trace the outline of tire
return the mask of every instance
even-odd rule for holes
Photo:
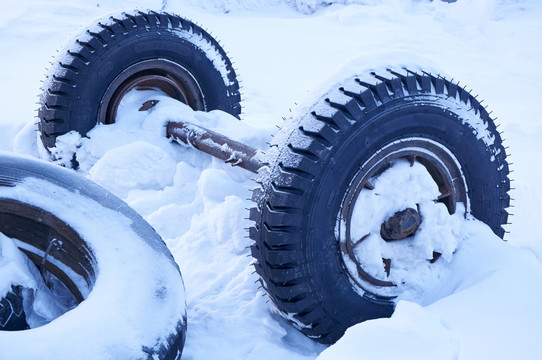
[[[41,142],[49,149],[55,146],[57,137],[73,130],[84,136],[98,123],[115,123],[116,110],[124,94],[134,87],[154,87],[200,111],[222,110],[238,118],[241,111],[239,86],[234,69],[226,54],[215,39],[201,28],[190,21],[175,15],[150,11],[146,12],[123,13],[98,23],[84,32],[61,53],[59,60],[55,61],[43,86],[38,114]]]
[[[75,307],[47,324],[27,331],[0,331],[0,358],[21,359],[52,357],[56,359],[180,359],[186,333],[186,308],[182,278],[178,267],[163,241],[147,222],[125,203],[97,185],[72,171],[42,161],[1,153],[0,158],[0,232],[15,240],[16,245],[38,268],[42,274],[52,274],[67,288],[75,300]]]
[[[390,71],[388,78],[375,74],[373,83],[354,79],[323,97],[299,119],[293,119],[275,137],[266,155],[268,164],[260,170],[260,186],[254,190],[253,199],[256,205],[250,212],[255,224],[250,230],[255,267],[263,286],[282,314],[303,333],[319,342],[329,344],[338,340],[349,326],[370,319],[392,316],[397,295],[386,290],[400,288],[395,284],[381,283],[365,271],[362,262],[352,258],[347,244],[352,242],[343,224],[348,224],[357,194],[371,179],[389,168],[389,164],[406,158],[412,163],[420,162],[439,186],[446,189],[438,201],[444,203],[449,213],[454,214],[460,203],[465,204],[467,212],[485,223],[502,239],[504,233],[503,224],[507,223],[510,184],[505,153],[500,136],[486,110],[470,93],[441,77],[410,72],[401,74]],[[433,263],[441,254],[434,253]]]
[[[26,319],[23,307],[22,287],[18,285],[12,285],[10,290],[0,300],[0,331],[9,331],[24,330],[29,328]]]

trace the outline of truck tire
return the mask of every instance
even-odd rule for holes
[[[276,135],[266,156],[268,164],[260,170],[260,186],[254,190],[253,199],[256,205],[250,212],[255,224],[250,230],[255,267],[265,289],[280,311],[303,333],[319,342],[330,344],[338,340],[349,326],[370,319],[391,316],[397,295],[390,296],[387,290],[395,285],[367,274],[361,260],[352,255],[355,239],[350,239],[348,227],[358,193],[364,188],[371,189],[369,180],[387,170],[391,163],[403,159],[423,165],[441,190],[441,196],[436,201],[444,203],[450,215],[455,212],[459,203],[465,204],[466,212],[485,223],[502,239],[504,233],[503,224],[507,224],[510,185],[505,151],[499,133],[485,108],[468,92],[454,83],[438,76],[408,72],[402,74],[390,71],[389,77],[374,73],[372,82],[353,79],[322,98],[298,119],[293,119]],[[438,261],[437,253],[432,261]]]
[[[84,32],[65,49],[60,51],[60,57],[55,60],[43,85],[38,113],[41,142],[49,149],[54,147],[57,137],[73,130],[84,136],[98,123],[108,124],[115,122],[117,108],[124,95],[133,88],[146,87],[158,88],[170,96],[185,103],[194,109],[203,111],[222,110],[238,118],[241,111],[239,86],[234,69],[226,54],[215,39],[199,26],[181,17],[166,13],[138,11],[130,14],[124,13],[99,22]]]
[[[179,268],[161,238],[146,221],[125,203],[94,183],[69,170],[43,161],[0,153],[0,232],[14,240],[17,246],[38,268],[42,274],[49,273],[65,285],[75,300],[75,307],[47,324],[29,330],[17,331],[0,331],[0,358],[23,359],[50,357],[57,359],[180,359],[186,333],[186,308],[183,283]],[[14,324],[12,330],[24,329],[24,325]]]

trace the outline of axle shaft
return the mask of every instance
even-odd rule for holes
[[[197,149],[225,161],[233,166],[238,166],[254,173],[257,173],[262,164],[259,158],[260,151],[245,144],[238,142],[220,134],[196,125],[182,122],[169,122],[167,125],[167,137],[184,144],[192,146]]]

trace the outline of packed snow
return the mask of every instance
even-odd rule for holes
[[[59,163],[69,166],[74,151],[80,163],[79,172],[116,194],[142,215],[160,233],[180,267],[186,287],[188,330],[183,359],[436,359],[540,359],[542,328],[542,236],[535,226],[542,221],[541,165],[542,148],[538,135],[542,135],[539,109],[542,48],[537,45],[542,35],[542,3],[536,0],[459,0],[453,3],[421,0],[347,0],[330,6],[315,0],[217,1],[210,0],[162,1],[155,0],[97,1],[27,0],[5,4],[0,22],[0,38],[6,50],[0,59],[1,97],[5,102],[0,115],[0,149],[38,157],[47,155],[35,140],[35,104],[48,62],[66,39],[80,31],[80,26],[121,8],[164,9],[194,20],[216,36],[233,61],[242,83],[243,111],[241,122],[221,112],[195,113],[173,100],[146,92],[132,92],[124,99],[117,124],[95,127],[86,138],[72,132],[62,137],[55,154]],[[306,338],[280,317],[261,288],[253,269],[247,232],[253,174],[166,139],[163,125],[170,120],[180,119],[204,126],[263,150],[284,119],[351,74],[363,74],[378,69],[411,64],[458,79],[481,98],[501,127],[511,166],[513,214],[503,243],[484,225],[472,219],[452,218],[434,209],[436,226],[427,226],[424,246],[439,247],[446,256],[439,262],[441,278],[419,283],[427,290],[422,296],[399,300],[394,316],[354,325],[335,345],[326,347]],[[13,240],[1,237],[0,272],[23,268],[25,262],[13,254]],[[0,348],[0,357],[6,358],[28,344],[15,335],[9,348]],[[151,110],[139,113],[138,106],[150,96],[161,101]],[[50,323],[60,328],[65,316],[77,310],[78,316],[95,317],[94,311],[86,313],[77,308]],[[15,275],[35,288],[28,273]],[[9,260],[19,266],[4,266]]]

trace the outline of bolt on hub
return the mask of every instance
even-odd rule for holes
[[[380,233],[382,238],[387,241],[401,240],[413,235],[419,227],[421,223],[421,217],[417,210],[408,207],[407,209],[397,212],[382,224]]]

